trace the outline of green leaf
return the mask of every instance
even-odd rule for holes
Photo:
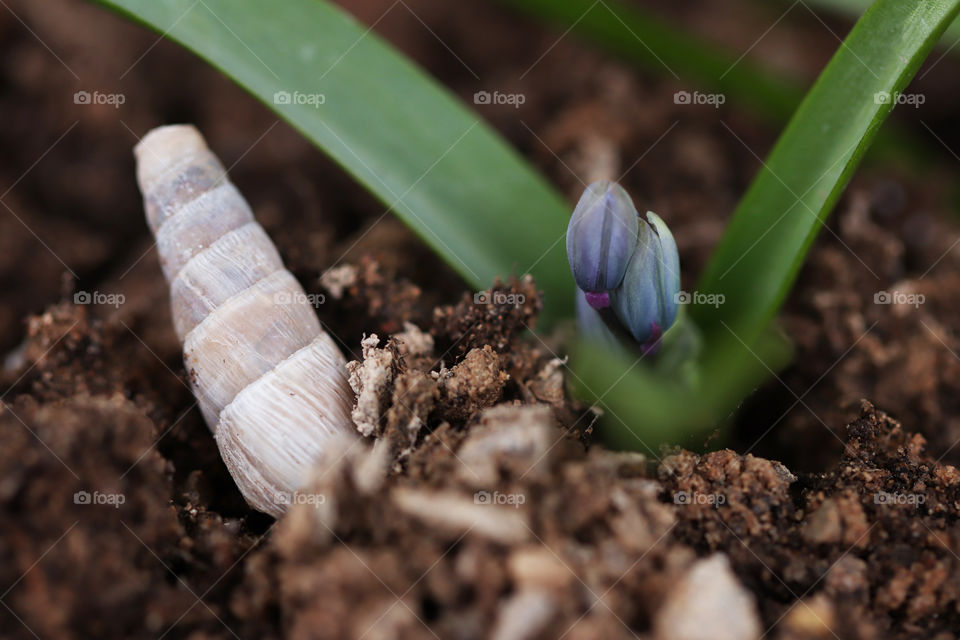
[[[923,2],[878,0],[858,22],[815,83],[776,144],[736,211],[700,282],[700,293],[725,295],[725,304],[714,307],[702,305],[693,308],[694,318],[702,328],[710,346],[733,337],[749,345],[774,316],[790,290],[810,246],[884,119],[892,109],[892,100],[877,99],[878,95],[894,96],[903,90],[960,8],[960,0],[930,0]]]
[[[873,0],[807,0],[810,5],[835,13],[856,18],[862,15],[872,4]],[[956,48],[957,41],[960,41],[960,22],[955,21],[945,29],[945,37],[941,39],[940,44],[946,47],[946,52],[951,52],[955,54],[960,54],[960,49]]]
[[[544,321],[572,313],[572,281],[565,257],[563,240],[570,206],[508,144],[454,96],[370,30],[337,7],[323,0],[149,0],[98,0],[129,15],[189,49],[228,75],[322,149],[415,231],[474,287],[487,288],[495,277],[532,271],[545,295]],[[322,94],[324,103],[310,97]]]

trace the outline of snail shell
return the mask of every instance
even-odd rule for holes
[[[192,388],[208,426],[212,429],[222,457],[247,502],[254,508],[279,518],[289,503],[289,498],[306,478],[311,464],[321,458],[326,445],[340,434],[356,434],[350,416],[352,397],[346,375],[346,361],[328,334],[324,332],[299,283],[283,265],[278,252],[236,187],[228,181],[223,167],[194,126],[178,125],[155,128],[136,146],[137,173],[147,220],[155,237],[164,274],[170,286],[172,317],[184,350],[184,359]]]

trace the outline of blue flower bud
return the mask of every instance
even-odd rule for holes
[[[660,337],[676,322],[680,281],[679,256],[673,236],[663,221],[654,213],[648,212],[645,219],[640,219],[629,196],[623,188],[613,182],[601,181],[589,185],[578,203],[569,223],[566,240],[569,263],[578,287],[577,306],[579,324],[586,335],[610,343],[631,335],[645,352],[658,350]]]
[[[639,217],[630,197],[622,187],[611,181],[599,181],[591,184],[581,197],[569,222],[566,238],[566,246],[569,263],[577,286],[586,293],[586,300],[595,310],[610,306],[610,292],[618,287],[623,280],[638,241]]]
[[[611,293],[611,306],[620,322],[639,343],[653,346],[662,334],[671,327],[676,319],[678,307],[677,295],[680,289],[680,272],[678,251],[674,238],[665,223],[654,212],[647,212],[646,219],[639,226],[638,242],[620,286]]]

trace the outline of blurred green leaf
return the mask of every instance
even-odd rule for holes
[[[532,271],[545,295],[544,321],[572,313],[572,283],[562,243],[570,206],[501,137],[443,87],[362,24],[325,0],[285,0],[276,3],[259,0],[98,0],[103,4],[123,12],[188,48],[225,73],[295,127],[344,168],[417,233],[474,287],[487,288],[495,277]],[[325,102],[310,101],[321,93]]]
[[[696,380],[688,381],[663,377],[642,358],[632,358],[623,351],[613,352],[604,345],[580,341],[572,351],[569,380],[575,394],[602,409],[605,415],[598,431],[606,444],[615,448],[636,450],[657,455],[659,444],[672,443],[700,450],[709,431],[722,424],[754,389],[785,366],[791,357],[791,343],[772,326],[748,349],[736,341],[722,340],[712,349],[709,358],[699,362]]]
[[[779,123],[788,119],[802,98],[802,91],[796,83],[756,67],[748,61],[735,58],[720,48],[709,44],[632,5],[628,5],[620,0],[499,0],[502,4],[554,23],[588,39],[614,53],[655,73],[694,83],[697,88],[708,88],[755,110],[772,121]]]
[[[803,98],[803,93],[796,80],[754,64],[742,54],[735,57],[727,51],[636,7],[617,0],[498,0],[503,4],[556,24],[560,27],[581,36],[652,73],[693,85],[692,90],[709,90],[723,95],[742,107],[747,107],[776,125],[787,122]],[[913,172],[929,161],[928,147],[894,126],[887,126],[874,143],[870,158],[885,165],[896,164],[901,171]],[[825,5],[834,2],[841,5],[868,4],[874,0],[821,0]]]

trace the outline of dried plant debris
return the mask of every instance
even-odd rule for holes
[[[397,342],[397,347],[405,362],[412,370],[424,372],[431,370],[437,363],[434,357],[434,339],[428,332],[424,332],[416,325],[410,322],[405,322],[403,331],[392,335]]]
[[[421,435],[427,434],[432,425],[451,424],[463,425],[485,408],[491,407],[499,400],[510,377],[503,369],[503,358],[488,346],[473,349],[459,362],[449,369],[434,357],[433,337],[411,323],[406,323],[404,331],[388,338],[382,348],[378,336],[372,335],[362,340],[363,360],[349,362],[350,384],[357,396],[351,417],[362,435],[381,437],[398,461],[407,458]]]
[[[349,263],[336,265],[322,273],[318,283],[336,303],[340,318],[332,318],[336,334],[347,336],[347,332],[340,330],[340,325],[355,325],[357,314],[369,318],[369,322],[364,323],[365,328],[377,327],[377,331],[388,333],[399,332],[406,322],[422,322],[428,319],[423,312],[422,292],[420,288],[404,278],[399,278],[389,269],[385,269],[377,260],[365,254],[357,264]]]
[[[386,416],[386,428],[392,437],[398,438],[397,445],[413,446],[422,429],[426,428],[428,418],[441,394],[435,379],[419,371],[410,371],[402,374],[396,379],[389,409]]]
[[[401,356],[395,342],[389,340],[386,347],[379,348],[379,337],[374,334],[362,340],[363,362],[353,361],[348,363],[349,383],[356,396],[355,405],[352,412],[352,418],[360,433],[365,436],[381,435],[381,420],[391,396],[392,384],[402,366]]]
[[[473,294],[464,294],[458,305],[436,308],[433,315],[434,335],[440,344],[460,357],[475,349],[488,346],[498,353],[505,352],[509,346],[514,345],[514,337],[535,327],[535,319],[543,305],[532,276],[527,275],[508,284],[497,282],[491,289]]]
[[[524,302],[513,307],[517,315],[493,313],[494,322],[484,325],[483,332],[457,335],[455,345],[480,344],[452,359],[449,367],[445,358],[460,347],[452,346],[438,356],[437,335],[450,337],[445,319],[449,309],[436,309],[434,326],[428,332],[407,321],[402,330],[382,340],[375,334],[361,340],[362,358],[349,363],[350,383],[357,397],[353,411],[353,420],[362,435],[378,438],[391,453],[395,464],[406,460],[417,447],[444,446],[486,409],[504,399],[552,408],[554,419],[562,425],[573,425],[584,411],[572,404],[565,391],[562,370],[563,362],[517,339],[519,326],[511,318],[533,326],[540,303],[533,279],[526,277],[509,289],[498,286],[482,294],[488,297],[515,296]],[[480,342],[487,338],[493,340],[500,348]],[[502,351],[505,344],[510,346],[509,355]],[[481,304],[485,311],[491,304]]]

